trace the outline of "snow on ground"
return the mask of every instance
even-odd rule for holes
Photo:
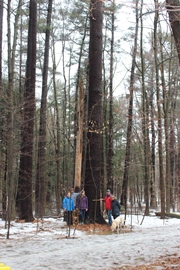
[[[52,219],[54,218],[45,219],[43,224],[29,223],[20,223],[12,222],[10,233],[10,240],[6,239],[7,230],[4,227],[4,221],[0,220],[0,262],[1,262],[11,267],[11,270],[25,270],[32,269],[41,270],[46,269],[53,270],[66,269],[64,270],[75,269],[85,269],[89,270],[94,269],[110,269],[117,268],[124,265],[139,265],[154,261],[161,256],[172,256],[175,254],[180,257],[180,219],[173,218],[163,220],[155,216],[145,217],[141,226],[142,217],[140,214],[126,217],[126,233],[120,233],[120,234],[108,232],[101,233],[95,229],[94,232],[77,230],[74,235],[74,229],[70,229],[70,237],[68,237],[68,232],[65,224],[62,219]]]

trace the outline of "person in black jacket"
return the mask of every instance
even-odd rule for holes
[[[113,195],[112,196],[112,215],[115,220],[118,216],[120,216],[120,204],[116,197]]]

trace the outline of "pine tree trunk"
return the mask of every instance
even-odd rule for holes
[[[7,191],[8,189],[7,196],[7,213],[8,229],[7,238],[9,238],[10,228],[10,222],[13,216],[14,204],[14,198],[13,194],[14,194],[15,185],[13,175],[13,160],[14,154],[13,156],[14,150],[14,105],[14,84],[15,62],[15,57],[17,44],[18,24],[20,13],[22,2],[22,0],[19,0],[18,5],[17,11],[15,17],[13,41],[12,48],[11,47],[11,4],[9,0],[8,3],[8,14],[7,18],[8,28],[8,80],[7,95],[8,99],[7,104],[8,102],[7,124]]]
[[[79,114],[77,113],[79,104],[79,98],[78,100],[79,95],[79,91],[81,86],[81,80],[82,82],[81,76],[82,78],[81,69],[82,61],[84,45],[85,45],[85,41],[87,33],[87,29],[89,16],[89,13],[88,13],[86,18],[85,23],[82,41],[81,43],[79,55],[78,66],[77,78],[76,85],[75,101],[74,118],[74,137],[75,159],[74,165],[75,164],[74,174],[76,174],[76,138],[78,130],[78,128],[82,128],[82,137],[81,141],[82,155],[84,155],[84,150],[86,146],[86,141],[84,141],[85,131],[84,127],[85,127],[84,123],[86,123],[86,121],[85,116],[87,115],[86,111],[84,114],[84,110],[87,106],[86,107],[85,96],[85,91],[83,86],[83,96],[84,100],[83,109],[83,113],[84,119],[82,125],[84,126],[80,127],[78,123],[78,118]],[[81,157],[81,170],[80,181],[75,179],[77,179],[75,175],[74,176],[74,186],[81,186],[84,178],[84,166],[82,156]]]
[[[170,158],[169,139],[169,125],[170,127],[169,118],[169,114],[171,99],[170,94],[166,89],[165,76],[164,65],[164,61],[162,49],[163,44],[162,43],[162,38],[161,33],[159,38],[160,40],[160,44],[161,64],[161,70],[160,68],[161,76],[162,87],[163,103],[163,109],[164,121],[165,141],[166,162],[165,182],[166,186],[166,209],[166,213],[170,213],[170,196],[172,187],[171,183],[170,170]]]
[[[112,193],[113,191],[113,76],[114,50],[114,23],[115,17],[114,19],[115,5],[115,1],[113,0],[112,7],[113,10],[111,16],[111,43],[110,62],[110,77],[109,96],[109,127],[108,142],[108,146],[107,165],[107,180],[108,189],[109,187]]]
[[[179,61],[180,64],[180,4],[179,0],[166,0],[166,8],[169,15],[169,19],[171,26],[174,38],[176,45]]]
[[[46,198],[46,148],[46,124],[47,120],[46,113],[47,105],[47,101],[48,85],[47,87],[48,79],[49,55],[50,32],[51,23],[52,5],[53,0],[49,0],[48,9],[47,19],[46,30],[45,44],[44,61],[43,69],[42,90],[41,102],[40,115],[40,127],[39,132],[38,153],[37,167],[36,178],[36,194],[37,212],[38,216],[42,218],[45,214]]]
[[[130,164],[131,144],[131,139],[133,120],[133,95],[135,76],[135,69],[136,63],[137,47],[138,29],[139,23],[138,4],[138,2],[140,1],[136,0],[136,24],[135,33],[134,44],[132,60],[131,68],[130,83],[129,91],[130,91],[129,101],[128,116],[127,136],[126,149],[125,155],[124,172],[123,183],[122,188],[121,203],[125,208],[125,214],[126,216],[127,208],[127,204],[128,188],[129,174]]]
[[[64,183],[61,179],[60,168],[61,170],[61,164],[60,145],[60,138],[61,140],[60,131],[60,119],[59,114],[58,99],[57,94],[56,75],[56,64],[55,45],[54,41],[53,39],[52,46],[53,50],[52,48],[53,68],[53,83],[54,97],[55,105],[56,123],[56,138],[54,138],[55,143],[56,155],[56,169],[57,173],[56,178],[56,190],[55,188],[56,196],[56,208],[58,216],[60,213],[61,205],[61,201],[60,197],[63,193],[61,189],[61,185],[62,183],[62,188],[64,188]]]
[[[78,108],[76,112],[78,116],[77,122],[78,124],[76,139],[76,148],[75,154],[76,152],[75,159],[75,171],[74,186],[82,187],[81,186],[81,182],[82,164],[82,160],[83,142],[83,130],[84,124],[83,126],[84,120],[84,88],[83,81],[81,78],[79,85],[78,105]]]
[[[2,81],[2,49],[3,31],[3,0],[0,0],[0,98],[2,98],[2,86],[3,88]],[[6,192],[6,184],[5,177],[2,177],[2,189],[0,197],[2,196],[2,218],[5,219],[6,217],[6,197],[7,199]],[[1,139],[0,146],[0,175],[2,175],[2,163],[3,158],[2,149],[3,143]],[[0,125],[1,127],[0,136],[2,139],[3,131],[3,121],[4,120],[0,119]],[[6,172],[5,170],[5,174],[6,176]]]
[[[101,214],[100,207],[100,202],[92,201],[95,199],[100,198],[100,192],[102,180],[102,118],[102,18],[102,1],[91,0],[90,17],[90,35],[89,58],[89,99],[88,122],[88,128],[87,135],[88,139],[87,146],[86,169],[85,180],[85,189],[89,202],[89,211],[88,211],[91,221],[91,222],[95,221],[99,223],[103,223],[105,222]]]
[[[145,65],[144,61],[143,42],[143,20],[142,7],[141,10],[141,25],[140,50],[141,62],[142,82],[142,127],[143,139],[144,159],[144,187],[145,207],[145,215],[149,215],[149,165],[150,161],[149,154],[150,152],[149,143],[148,120],[149,119],[148,112],[149,111],[148,108],[149,107],[148,102],[147,92],[145,86]]]
[[[34,125],[35,103],[35,82],[36,60],[36,36],[37,14],[37,0],[30,0],[29,28],[28,31],[28,45],[26,69],[26,78],[24,96],[24,109],[23,120],[21,130],[21,151],[20,162],[19,179],[17,197],[17,206],[19,214],[19,219],[25,219],[26,223],[33,220],[32,205],[32,180],[33,158],[33,137]]]
[[[151,169],[150,186],[150,207],[155,209],[157,205],[156,202],[155,182],[155,146],[156,138],[155,131],[154,114],[155,114],[154,109],[154,102],[153,104],[154,96],[154,92],[152,91],[149,102],[150,108],[150,114],[151,122],[150,120],[151,130],[151,135],[152,133],[151,142]],[[153,74],[152,78],[153,77],[151,81],[153,84],[154,76]],[[152,71],[154,75],[154,69],[153,71]]]
[[[155,0],[154,0],[155,6],[154,28],[154,57],[155,61],[156,81],[156,97],[157,101],[158,127],[158,144],[159,164],[159,177],[160,189],[161,209],[161,218],[165,218],[165,190],[164,183],[163,164],[163,156],[162,137],[162,132],[161,113],[160,95],[159,80],[159,72],[157,56],[157,27],[159,14],[158,13],[158,2]]]
[[[3,0],[0,0],[0,98],[2,94],[2,48],[3,32]]]

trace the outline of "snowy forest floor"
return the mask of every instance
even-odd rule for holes
[[[120,234],[111,231],[109,226],[96,224],[85,225],[71,226],[70,232],[62,218],[47,218],[40,222],[28,223],[18,223],[14,221],[11,223],[10,236],[9,240],[6,239],[7,229],[4,228],[4,221],[0,220],[0,262],[10,266],[12,270],[23,270],[32,269],[41,270],[45,269],[54,270],[64,269],[67,270],[71,269],[104,270],[159,270],[180,269],[180,219],[170,218],[163,220],[153,215],[145,218],[141,226],[142,215],[128,215],[126,219],[126,225]]]

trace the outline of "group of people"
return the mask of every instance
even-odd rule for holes
[[[72,223],[72,211],[78,209],[80,212],[80,224],[84,224],[86,213],[88,210],[88,199],[85,193],[84,188],[81,192],[79,187],[75,187],[75,189],[71,187],[71,191],[69,191],[63,200],[64,220],[67,221],[67,225],[71,225]],[[111,227],[112,224],[112,215],[115,220],[119,215],[120,217],[120,204],[119,202],[113,194],[112,196],[110,189],[107,189],[106,194],[106,195],[103,199],[99,199],[104,202],[104,206],[108,218],[108,222]]]
[[[111,193],[110,189],[107,189],[106,194],[106,196],[101,200],[104,201],[104,205],[108,219],[108,222],[111,227],[112,223],[112,215],[115,220],[119,215],[120,217],[120,204],[116,197],[113,195]]]
[[[79,187],[75,187],[75,189],[73,188],[70,189],[72,190],[68,192],[66,196],[63,200],[64,219],[67,223],[67,225],[71,225],[72,223],[72,211],[77,210],[77,208],[80,212],[80,223],[83,224],[84,224],[86,212],[88,211],[88,199],[85,193],[84,188],[81,192]]]

